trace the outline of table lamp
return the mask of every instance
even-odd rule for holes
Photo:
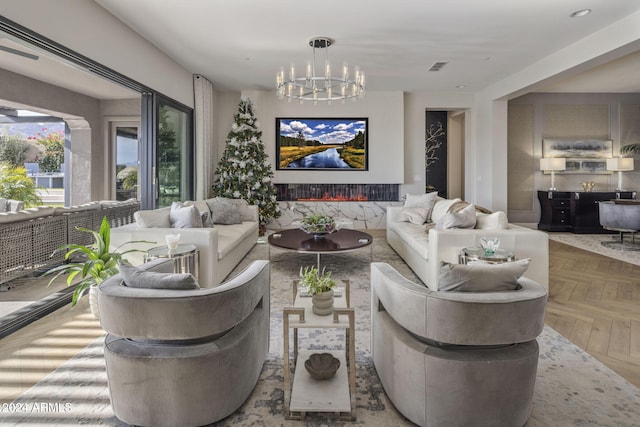
[[[630,171],[634,170],[634,165],[633,158],[618,158],[614,158],[606,159],[606,169],[610,171],[618,171],[618,182],[617,186],[616,191],[623,191],[622,184],[622,171]]]
[[[566,170],[566,158],[540,158],[540,170],[545,171],[550,171],[551,175],[551,183],[549,191],[556,191],[555,184],[555,171],[559,171]]]

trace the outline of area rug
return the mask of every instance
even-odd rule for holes
[[[631,243],[630,236],[625,235],[623,244],[620,243],[620,237],[616,234],[580,234],[549,232],[549,239],[605,256],[637,265],[640,265],[640,235],[636,236],[635,244]]]
[[[213,426],[342,426],[355,425],[378,426],[409,426],[414,425],[397,412],[386,396],[378,378],[370,357],[369,286],[369,262],[373,260],[390,263],[413,281],[417,278],[382,238],[375,238],[373,246],[345,254],[321,256],[321,264],[333,272],[335,278],[351,280],[352,304],[356,309],[357,420],[353,422],[338,421],[330,417],[311,415],[304,421],[288,421],[284,419],[283,388],[282,308],[291,304],[291,286],[300,266],[316,264],[316,256],[296,254],[272,248],[265,244],[257,245],[238,267],[237,271],[256,259],[271,259],[271,282],[272,292],[270,352],[256,388],[246,403],[236,412]],[[539,339],[540,357],[532,414],[526,426],[605,426],[628,427],[640,425],[640,390],[622,378],[550,328],[546,326]],[[102,349],[101,337],[25,393],[0,413],[0,425],[40,426],[45,425],[124,425],[113,416],[110,406]],[[323,332],[301,333],[300,345],[314,349],[338,349],[345,343],[342,334],[328,330]]]

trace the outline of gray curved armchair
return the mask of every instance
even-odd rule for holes
[[[618,231],[620,234],[621,243],[623,240],[623,233],[627,232],[632,234],[632,243],[635,243],[635,233],[640,232],[640,201],[634,200],[625,200],[620,199],[613,201],[603,201],[598,203],[600,225],[607,230]]]
[[[408,280],[386,263],[371,263],[372,319],[372,349],[373,361],[386,393],[399,411],[414,423],[423,426],[523,426],[530,415],[539,353],[536,337],[542,332],[547,295],[545,287],[527,278],[519,279],[520,289],[511,291],[472,293],[434,291]]]
[[[198,426],[212,423],[228,416],[240,407],[250,395],[256,384],[268,351],[269,339],[270,281],[268,261],[254,261],[246,270],[215,288],[187,290],[143,289],[124,286],[120,274],[109,279],[99,285],[98,296],[101,325],[107,332],[104,349],[111,402],[115,417],[129,424],[147,426]],[[168,260],[157,260],[142,266],[153,271],[171,272],[173,264]]]

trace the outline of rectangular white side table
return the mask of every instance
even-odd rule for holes
[[[354,421],[356,417],[355,370],[355,310],[349,306],[349,281],[343,279],[344,287],[342,294],[338,297],[334,297],[334,311],[332,315],[320,316],[312,312],[312,298],[298,295],[296,281],[293,286],[294,302],[293,307],[283,308],[284,360],[284,405],[286,419],[304,419],[307,412],[326,412],[337,413],[339,419]],[[314,351],[304,350],[299,352],[298,332],[299,328],[311,328],[315,329],[330,328],[342,329],[345,331],[346,345],[344,350],[332,351],[315,351],[330,353],[340,360],[340,367],[332,379],[316,380],[304,369],[304,362]],[[293,384],[291,384],[290,349],[289,336],[293,328],[293,342],[294,363]]]

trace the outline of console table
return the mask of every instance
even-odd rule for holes
[[[600,225],[598,202],[619,199],[635,199],[636,193],[632,191],[590,192],[538,191],[538,198],[541,208],[541,217],[537,229],[548,231],[564,231],[576,233],[588,233],[592,234],[611,233]]]

